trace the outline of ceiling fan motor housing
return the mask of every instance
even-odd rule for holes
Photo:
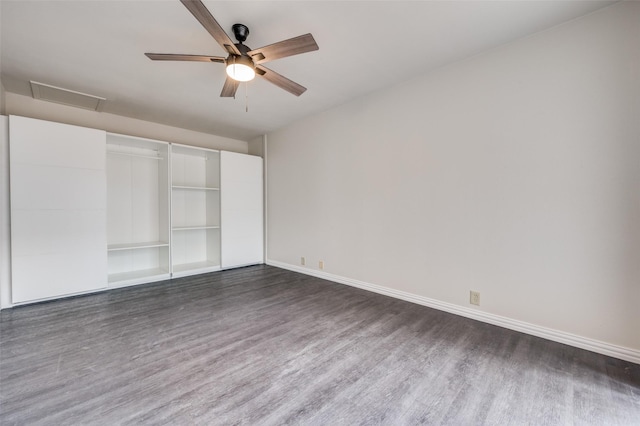
[[[251,50],[251,48],[246,45],[240,43],[236,43],[235,45],[240,52],[242,56],[246,56],[249,57],[248,52],[252,51]]]
[[[244,54],[240,56],[232,54],[226,59],[226,65],[238,64],[247,66],[253,69],[255,69],[255,65],[253,61],[248,55],[244,55]]]
[[[249,66],[252,68],[256,68],[252,58],[247,54],[251,49],[247,46],[240,43],[236,43],[235,45],[238,49],[240,51],[241,55],[230,54],[227,58],[226,63],[227,65],[236,63],[237,64],[241,64]]]

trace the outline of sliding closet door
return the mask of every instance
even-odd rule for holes
[[[263,263],[264,259],[263,248],[263,161],[261,157],[222,151],[221,156],[221,219],[222,267],[226,268]]]
[[[105,288],[107,284],[106,199],[106,182],[105,165],[106,135],[103,131],[15,116],[11,116],[9,125],[10,137],[11,235],[12,261],[12,302],[17,303],[45,299]]]

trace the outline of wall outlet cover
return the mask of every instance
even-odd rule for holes
[[[480,292],[470,291],[470,304],[477,305],[479,306],[480,304]]]

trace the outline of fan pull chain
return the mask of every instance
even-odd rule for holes
[[[248,113],[248,82],[245,82],[245,112]]]
[[[233,72],[235,76],[235,67],[236,59],[234,55],[233,60]],[[234,101],[236,98],[236,92],[234,91],[233,96]]]

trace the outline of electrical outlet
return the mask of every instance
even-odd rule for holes
[[[470,304],[477,305],[479,306],[480,304],[480,292],[470,291]]]
[[[303,267],[304,266],[306,262],[305,261],[305,257],[301,257],[300,259],[300,263]]]
[[[324,269],[324,261],[319,261],[319,269],[322,269],[320,270]]]

